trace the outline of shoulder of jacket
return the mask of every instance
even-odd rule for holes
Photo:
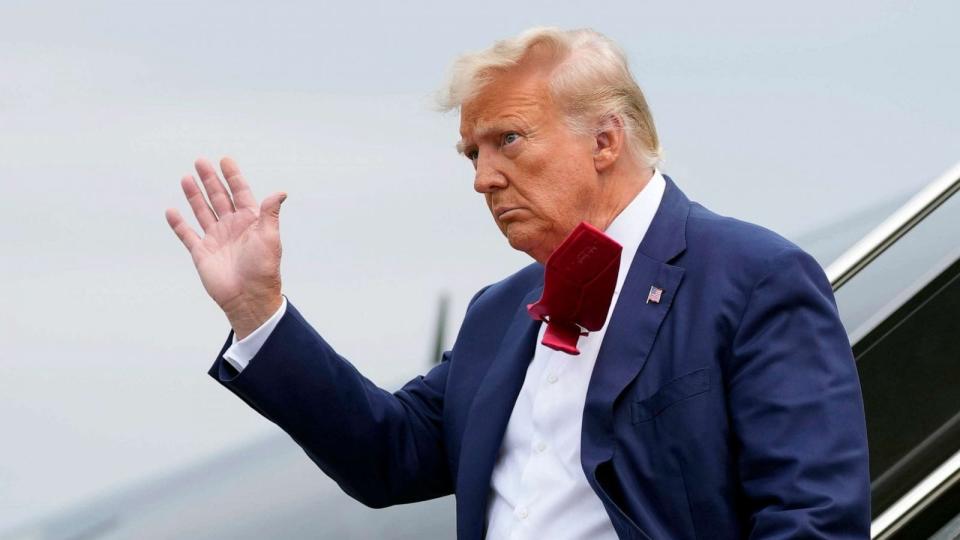
[[[542,281],[544,267],[540,264],[535,262],[522,268],[510,275],[494,283],[485,286],[476,293],[471,300],[467,310],[479,303],[484,304],[510,298],[515,298],[519,295],[524,295],[532,288]]]
[[[696,202],[691,203],[686,229],[687,240],[687,249],[691,256],[715,261],[732,260],[740,266],[746,265],[762,270],[781,253],[794,251],[806,254],[797,244],[778,233],[764,226],[740,219],[719,214]]]

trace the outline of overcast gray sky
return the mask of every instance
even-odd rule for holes
[[[258,196],[281,189],[290,193],[282,214],[284,292],[324,336],[373,380],[392,388],[426,368],[438,294],[451,292],[453,329],[473,291],[527,263],[526,256],[509,250],[472,186],[472,168],[455,151],[457,115],[431,112],[431,99],[454,56],[535,25],[595,28],[622,43],[653,110],[667,155],[663,168],[691,198],[718,212],[759,223],[791,237],[879,202],[906,197],[960,159],[960,76],[956,69],[960,4],[950,0],[922,2],[681,3],[499,2],[468,3],[368,2],[54,2],[5,0],[0,6],[0,274],[0,529],[140,479],[155,476],[275,429],[205,374],[227,334],[226,320],[204,293],[187,254],[163,221],[165,207],[186,209],[177,182],[198,156],[237,158]]]

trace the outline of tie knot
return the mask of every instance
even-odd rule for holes
[[[549,257],[545,265],[544,290],[541,299],[528,306],[528,313],[536,320],[546,321],[547,327],[542,344],[546,346],[573,355],[580,354],[577,345],[580,335],[603,328],[615,288],[619,269],[622,246],[598,229],[585,222],[581,222]]]

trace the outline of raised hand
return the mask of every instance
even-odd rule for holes
[[[227,157],[220,161],[221,171],[229,187],[228,192],[212,164],[203,159],[197,159],[195,166],[210,202],[209,206],[192,174],[181,178],[181,187],[204,233],[202,239],[175,209],[166,209],[167,222],[189,251],[202,283],[207,292],[226,314],[238,340],[243,339],[270,317],[282,304],[280,271],[281,247],[279,228],[279,211],[286,194],[280,192],[271,194],[258,204],[235,162]]]

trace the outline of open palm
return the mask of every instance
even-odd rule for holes
[[[195,166],[207,195],[207,199],[191,174],[181,179],[181,187],[204,234],[202,238],[187,223],[176,209],[167,209],[166,216],[168,223],[189,251],[204,287],[213,300],[224,310],[240,337],[242,326],[244,335],[257,326],[279,307],[281,301],[279,212],[280,206],[286,195],[282,193],[270,194],[259,206],[235,162],[229,158],[224,158],[219,165],[229,188],[228,192],[213,166],[204,159],[197,160]]]

